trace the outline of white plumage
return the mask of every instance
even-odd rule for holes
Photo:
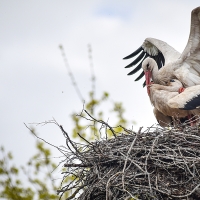
[[[154,114],[157,120],[160,124],[161,126],[166,126],[166,122],[169,122],[171,117],[174,119],[186,118],[191,115],[200,115],[200,108],[199,110],[200,102],[200,85],[193,86],[186,88],[183,92],[179,93],[179,89],[183,87],[182,83],[176,79],[172,79],[166,86],[158,84],[153,84],[149,86],[150,88],[150,100],[151,102],[154,107]],[[160,123],[164,122],[164,125]]]
[[[190,114],[200,114],[200,109],[197,108],[200,106],[200,7],[197,7],[192,11],[191,16],[191,22],[190,33],[188,41],[186,46],[184,50],[181,54],[172,47],[165,42],[157,39],[151,38],[146,38],[141,47],[140,47],[134,52],[128,56],[123,59],[128,59],[138,55],[138,56],[133,62],[126,66],[126,68],[136,66],[128,75],[136,74],[142,67],[143,71],[135,81],[137,81],[142,78],[145,73],[146,79],[146,86],[150,85],[151,79],[156,83],[147,88],[150,96],[151,101],[154,106],[154,113],[157,119],[161,117],[165,122],[169,122],[170,120],[169,116],[179,118],[186,117]],[[179,95],[177,87],[186,87],[185,91]],[[176,79],[174,83],[170,83],[170,79]],[[168,82],[170,84],[167,86]]]
[[[196,85],[200,85],[200,18],[199,20],[200,12],[200,7],[197,7],[192,11],[191,16],[191,22],[190,33],[188,41],[186,46],[184,50],[181,54],[172,47],[166,43],[160,40],[152,38],[147,38],[141,47],[130,55],[123,59],[127,59],[135,56],[138,54],[140,55],[130,64],[126,67],[128,68],[134,65],[138,64],[135,69],[129,73],[130,75],[137,72],[142,66],[145,73],[152,73],[153,82],[165,85],[169,80],[175,78],[181,81],[185,87]],[[142,75],[135,80],[139,80],[142,76]],[[138,65],[139,60],[140,62]]]

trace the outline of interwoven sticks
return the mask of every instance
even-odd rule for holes
[[[120,134],[116,133],[112,139],[104,139],[93,142],[88,142],[85,144],[79,144],[72,141],[62,127],[61,128],[66,137],[67,145],[65,152],[66,159],[64,165],[67,169],[64,173],[64,180],[68,177],[73,177],[71,182],[64,184],[58,192],[61,196],[66,192],[72,189],[72,195],[67,199],[90,200],[108,200],[143,199],[200,199],[200,132],[197,127],[184,126],[184,128],[178,127],[170,129],[162,129],[158,127],[152,127],[142,133],[141,129],[138,133],[126,129]],[[116,130],[112,127],[112,131]]]

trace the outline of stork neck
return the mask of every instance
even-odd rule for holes
[[[154,83],[158,83],[158,68],[157,64],[155,65],[154,66],[152,70],[152,79]]]

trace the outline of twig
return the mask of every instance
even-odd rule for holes
[[[63,149],[60,148],[48,142],[42,138],[41,138],[34,133],[35,132],[30,129],[32,128],[29,128],[25,123],[23,124],[27,127],[25,128],[28,128],[33,135],[40,140],[41,140],[47,144],[57,149],[65,156],[67,155],[64,153],[63,154]]]
[[[132,148],[134,145],[137,139],[138,134],[137,134],[134,139],[133,142],[132,142],[130,147],[127,153],[127,154],[124,165],[122,173],[122,177],[123,189],[125,189],[124,186],[124,176],[125,170],[129,156],[130,152],[131,152]],[[140,133],[140,129],[139,132],[137,133]]]
[[[75,190],[75,191],[71,196],[66,199],[67,200],[73,199],[80,190],[86,186],[84,185],[81,186]]]
[[[117,173],[110,177],[107,182],[106,187],[106,200],[109,200],[109,195],[108,197],[109,193],[110,181],[117,176],[123,172],[117,172]]]
[[[75,143],[78,150],[80,145],[81,151],[81,156],[76,153],[73,149],[68,149],[66,155],[66,162],[65,166],[68,167],[65,178],[73,174],[77,180],[63,187],[62,192],[66,192],[73,188],[76,189],[82,185],[85,185],[84,189],[80,190],[80,195],[75,199],[80,200],[86,200],[91,199],[95,200],[104,199],[126,199],[128,196],[133,198],[137,197],[144,200],[162,199],[164,200],[177,198],[178,199],[188,198],[193,199],[200,197],[197,191],[200,186],[199,182],[200,180],[200,152],[199,148],[200,144],[200,130],[197,128],[186,127],[180,130],[180,128],[163,129],[152,126],[143,132],[141,127],[137,133],[128,130],[124,128],[122,133],[118,133],[117,137],[107,138],[93,142],[88,141],[87,144],[82,145]],[[89,117],[79,115],[90,122],[94,122],[100,125],[99,133],[103,127],[112,128],[115,136],[116,134],[115,129],[102,120],[97,120],[90,114],[84,110]]]
[[[93,146],[92,143],[91,143],[83,137],[79,134],[81,133],[77,133],[81,139],[82,139],[89,144]]]
[[[67,58],[65,53],[64,48],[61,44],[59,47],[61,51],[62,56],[64,61],[65,66],[68,72],[68,74],[72,82],[72,86],[73,85],[78,96],[82,103],[84,103],[84,99],[79,89],[74,76],[70,68]]]
[[[116,136],[115,132],[111,126],[102,120],[97,120],[88,113],[87,110],[84,110],[91,118],[97,122],[98,122],[107,126],[107,128],[108,126],[111,131],[114,137],[116,137]]]

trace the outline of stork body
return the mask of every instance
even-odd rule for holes
[[[159,121],[163,121],[165,125],[166,123],[170,122],[170,117],[177,119],[184,118],[192,114],[193,115],[200,115],[200,85],[192,86],[187,88],[181,93],[179,93],[179,89],[183,86],[181,82],[175,79],[171,79],[166,86],[158,84],[152,84],[150,87],[150,100],[152,104],[154,107],[154,114],[158,122]]]
[[[173,84],[173,82],[170,82],[169,86],[165,86],[158,84],[152,84],[150,87],[150,100],[153,106],[162,113],[166,116],[170,116],[178,118],[182,118],[188,116],[189,114],[187,110],[182,110],[177,107],[171,107],[169,103],[170,99],[171,100],[178,95],[179,95],[178,91],[181,86],[182,88],[182,84],[178,81]]]
[[[173,125],[174,120],[173,119],[171,116],[167,116],[162,113],[157,109],[154,107],[153,111],[154,115],[157,120],[157,121],[160,125],[162,127],[169,127],[167,126]]]
[[[200,18],[200,6],[191,11],[191,20],[190,33],[188,41],[186,46],[184,50],[181,54],[172,47],[165,42],[157,39],[151,38],[146,38],[141,47],[128,56],[123,59],[128,59],[137,56],[134,61],[129,64],[125,68],[135,67],[128,75],[136,74],[141,68],[143,69],[141,73],[135,80],[136,81],[140,80],[145,74],[146,80],[143,85],[149,86],[152,79],[155,84],[149,87],[147,87],[148,93],[150,96],[151,103],[154,105],[154,113],[157,119],[160,118],[164,120],[164,124],[170,122],[171,117],[175,117],[179,118],[188,116],[188,114],[195,114],[199,115],[200,113],[198,106],[200,101],[199,95],[200,87]],[[187,89],[180,95],[177,90],[173,90],[172,88],[178,86],[179,82]],[[170,81],[172,79],[176,79],[180,81],[176,81],[173,85],[166,86]]]

